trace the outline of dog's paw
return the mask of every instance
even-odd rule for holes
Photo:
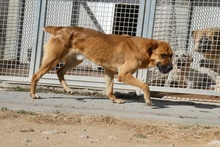
[[[112,99],[113,103],[122,104],[125,102],[121,99],[113,99],[113,101]]]
[[[41,97],[36,94],[30,94],[30,96],[34,99],[41,99],[39,98]]]
[[[151,100],[145,100],[145,102],[148,106],[152,106],[153,104]]]
[[[67,91],[66,92],[70,94],[71,96],[73,93],[73,91],[69,88],[65,90]]]

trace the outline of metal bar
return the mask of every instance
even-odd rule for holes
[[[142,36],[142,35],[143,31],[142,33],[144,23],[142,22],[144,22],[144,18],[145,10],[146,0],[141,0],[139,4],[138,20],[137,27],[136,36]]]
[[[105,83],[103,82],[98,83],[85,81],[68,81],[68,85],[79,87],[81,87],[95,89],[97,88],[102,89],[104,90],[105,88]],[[122,83],[120,84],[114,84],[114,92],[118,90],[130,90],[135,91],[135,87],[128,85],[126,85]],[[45,79],[41,79],[39,83],[40,84],[50,84],[54,85],[54,84],[58,85],[62,86],[61,85],[58,80],[53,79],[49,80]]]
[[[23,28],[24,20],[25,6],[25,2],[27,1],[23,0],[20,0],[19,5],[19,16],[18,20],[19,18],[18,25],[18,31],[17,35],[18,33],[17,37],[18,35],[17,50],[17,55],[16,59],[17,57],[17,62],[20,63],[21,49],[22,40]]]
[[[155,13],[156,5],[156,1],[158,0],[150,0],[151,2],[150,9],[150,13],[148,27],[148,33],[146,37],[152,38],[154,26]]]
[[[65,75],[65,78],[69,86],[70,85],[85,87],[92,87],[101,88],[105,89],[105,78],[103,77],[92,77],[92,78],[89,76],[77,76]],[[61,84],[60,83],[56,75],[54,74],[47,74],[43,76],[43,78],[38,82],[43,83],[49,83],[53,81],[54,83],[59,84]],[[126,89],[135,90],[136,88],[136,87],[119,82],[116,79],[114,82],[114,88],[117,89]]]
[[[189,16],[188,21],[189,19],[188,23],[187,32],[186,47],[186,50],[188,50],[190,37],[191,30],[192,20],[193,13],[194,3],[191,2],[190,6],[189,10],[190,8]]]
[[[101,82],[101,80],[104,81],[104,78],[96,79],[96,78],[91,81],[91,77],[83,77],[83,78],[80,76],[65,76],[67,81],[68,85],[74,86],[87,87],[101,88],[104,89],[105,87],[105,83],[103,82]],[[206,90],[190,89],[176,88],[164,87],[160,87],[150,86],[150,91],[170,92],[177,93],[193,94],[197,94],[213,96],[220,96],[220,92],[218,91]],[[53,75],[49,74],[44,76],[47,78],[42,78],[39,82],[39,84],[56,84],[61,86],[60,82],[59,81],[56,77],[56,75]],[[135,88],[134,86],[126,85],[122,83],[115,81],[114,87],[115,91],[116,89],[127,90],[135,90]],[[28,83],[30,82],[29,78],[22,77],[18,77],[4,76],[4,80],[7,81],[11,81],[15,82],[17,81],[28,82]],[[141,94],[143,93],[141,90],[139,94]]]
[[[29,74],[29,78],[31,78],[33,74],[34,74],[36,70],[35,68],[36,64],[35,65],[36,61],[36,57],[38,46],[38,41],[39,27],[41,15],[41,8],[42,0],[37,0],[37,4],[36,7],[37,5],[36,11],[35,20],[34,35],[33,33],[34,38],[33,41],[33,45],[31,53],[31,58],[30,67]]]
[[[220,92],[219,91],[207,90],[192,89],[182,88],[176,88],[166,87],[150,86],[150,91],[154,91],[167,92],[179,93],[192,94],[199,94],[203,95],[216,96],[220,96]]]
[[[43,29],[45,25],[46,19],[47,3],[48,0],[44,0],[43,2],[42,0],[41,7],[41,11],[40,18],[41,18],[39,22],[39,29],[38,36],[38,40],[37,44],[38,43],[37,47],[36,56],[35,67],[34,72],[36,72],[39,68],[41,64],[42,55],[43,51],[43,47],[44,35]]]
[[[146,8],[145,12],[144,25],[143,30],[142,37],[151,38],[152,38],[154,23],[155,12],[156,6],[156,0],[147,0],[146,3]]]
[[[152,38],[154,23],[155,12],[156,6],[156,0],[147,0],[145,4],[145,11],[143,23],[144,23],[142,33],[142,37],[151,38]],[[148,70],[146,69],[141,69],[143,70],[138,70],[138,73],[137,78],[142,81],[146,82],[147,80]],[[141,93],[141,89],[137,89],[136,91],[138,95],[139,94]]]
[[[136,3],[138,1],[143,1],[141,0],[85,0],[88,2],[102,2],[115,3],[124,3],[122,2],[131,3]],[[79,1],[80,1],[81,0],[79,0]]]
[[[26,82],[30,83],[30,79],[27,77],[20,77],[6,76],[0,76],[0,80],[5,81],[11,81],[16,82],[21,81],[19,82],[23,81],[21,82]]]

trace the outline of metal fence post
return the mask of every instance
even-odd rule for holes
[[[144,15],[142,31],[141,36],[147,38],[152,38],[154,23],[155,12],[156,6],[156,0],[146,0],[145,5],[144,3],[145,8]],[[147,80],[147,75],[148,70],[146,69],[141,69],[143,70],[138,70],[137,78],[142,81],[146,82]],[[142,92],[140,88],[139,90],[136,90],[136,93],[139,94]]]
[[[37,3],[37,12],[35,18],[34,40],[33,45],[31,56],[31,62],[30,67],[29,78],[31,78],[34,73],[39,69],[41,62],[41,57],[43,50],[42,51],[43,43],[43,26],[44,28],[46,18],[47,0],[38,0]]]
[[[145,8],[146,2],[146,0],[141,0],[139,4],[139,8],[138,19],[137,27],[136,36],[140,36],[141,37],[143,32],[144,20],[145,12],[146,6]]]
[[[143,30],[142,37],[151,38],[152,38],[154,23],[155,13],[156,5],[156,1],[158,0],[147,0],[146,3],[146,7],[144,21]]]

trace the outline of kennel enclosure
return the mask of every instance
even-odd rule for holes
[[[184,81],[173,80],[170,85],[166,87],[165,83],[169,74],[162,74],[155,68],[140,70],[133,75],[137,78],[148,83],[150,87],[151,91],[158,91],[213,95],[220,96],[220,92],[215,88],[219,83],[219,73],[213,68],[218,68],[218,64],[214,67],[209,66],[201,67],[201,60],[208,60],[202,54],[195,51],[195,44],[192,35],[193,30],[211,28],[220,26],[220,2],[213,0],[207,1],[203,0],[113,0],[1,0],[0,5],[0,80],[25,82],[29,83],[32,76],[40,67],[43,51],[43,44],[49,39],[49,34],[43,32],[43,27],[48,25],[63,26],[79,26],[94,29],[104,33],[121,35],[126,34],[133,36],[138,36],[167,41],[171,46],[174,54],[189,54],[194,59],[188,68],[182,66],[181,73],[185,77]],[[69,86],[105,88],[104,72],[102,68],[87,60],[85,60],[82,64],[69,71],[65,77]],[[56,74],[56,70],[64,63],[60,63],[40,80],[40,83],[49,84],[59,84]],[[134,90],[140,94],[140,89],[132,86],[126,85],[117,81],[117,74],[115,77],[115,88],[125,90]],[[207,62],[207,64],[212,64],[212,62]]]

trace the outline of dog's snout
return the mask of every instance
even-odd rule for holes
[[[167,68],[170,72],[173,68],[173,66],[172,65],[168,65]]]
[[[173,69],[173,65],[171,64],[165,65],[161,65],[161,64],[159,61],[156,65],[160,71],[160,72],[164,73],[168,73],[169,72]]]

